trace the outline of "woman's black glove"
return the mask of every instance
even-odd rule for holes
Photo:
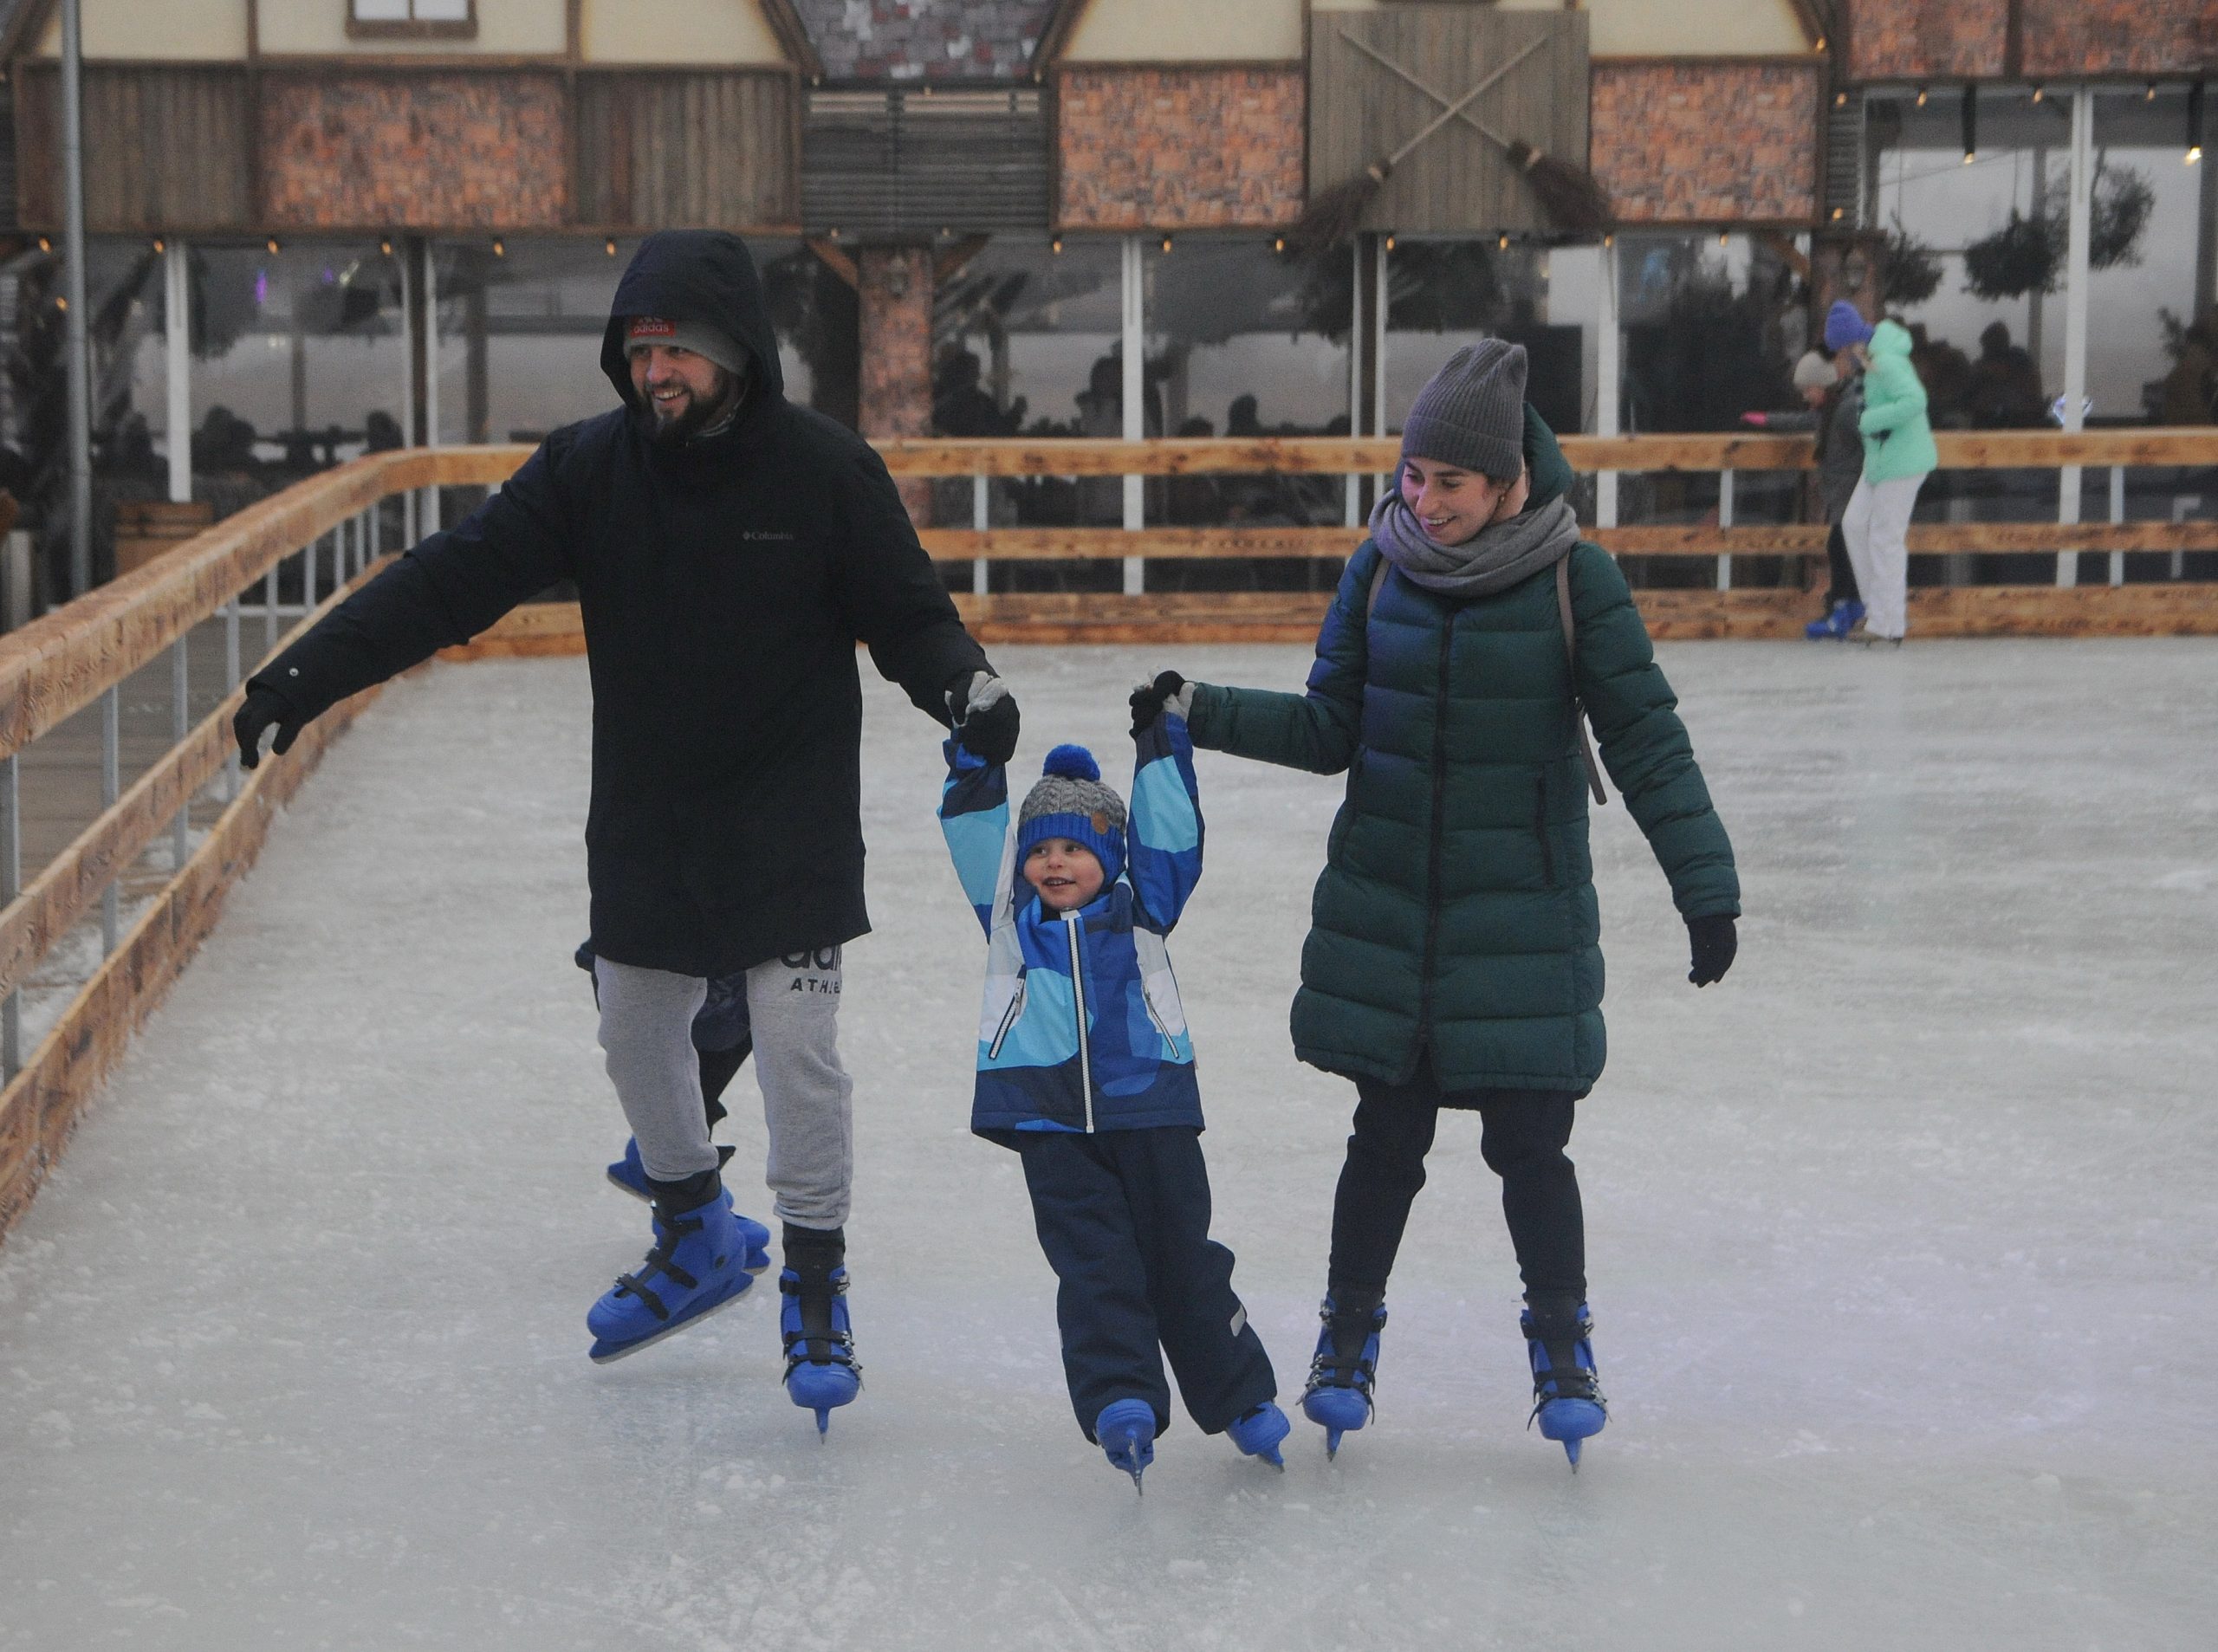
[[[984,670],[959,676],[946,692],[950,720],[959,745],[990,764],[1004,765],[1013,757],[1018,740],[1020,719],[1016,703],[1002,679]]]
[[[233,732],[238,747],[240,765],[251,770],[259,763],[261,735],[274,725],[277,731],[269,750],[281,756],[290,748],[304,724],[282,695],[266,687],[249,686],[244,702],[234,717]]]
[[[1736,919],[1730,914],[1720,914],[1692,917],[1687,920],[1691,951],[1689,981],[1699,988],[1721,980],[1733,963],[1737,949]]]
[[[1136,737],[1153,724],[1157,717],[1167,709],[1184,718],[1190,716],[1194,687],[1177,671],[1167,671],[1158,674],[1151,683],[1137,686],[1128,700],[1132,717],[1132,734]]]

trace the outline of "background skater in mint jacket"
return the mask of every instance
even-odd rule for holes
[[[1006,773],[950,739],[939,817],[957,872],[989,940],[986,989],[979,1030],[972,1130],[1021,1155],[1041,1245],[1060,1280],[1057,1312],[1068,1388],[1080,1428],[1138,1483],[1171,1412],[1158,1345],[1169,1359],[1188,1410],[1204,1434],[1229,1431],[1239,1450],[1280,1465],[1278,1444],[1288,1433],[1269,1359],[1230,1285],[1233,1254],[1209,1238],[1210,1195],[1198,1139],[1203,1126],[1192,1047],[1164,944],[1200,875],[1203,826],[1184,717],[1152,710],[1139,727],[1128,856],[1125,807],[1083,747],[1057,746],[1021,808],[1012,843]]]

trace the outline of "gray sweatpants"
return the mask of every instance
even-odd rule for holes
[[[841,1227],[848,1215],[853,1169],[851,1079],[840,1063],[835,1022],[844,981],[840,948],[829,948],[764,962],[747,971],[746,991],[757,1082],[762,1094],[769,1144],[766,1179],[779,1220],[820,1231]],[[709,1137],[691,1027],[707,994],[705,979],[617,963],[603,957],[594,962],[600,1013],[600,1038],[609,1073],[651,1178],[676,1182],[717,1166],[718,1156]]]

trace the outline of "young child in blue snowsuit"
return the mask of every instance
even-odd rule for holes
[[[1206,1435],[1228,1431],[1241,1452],[1281,1465],[1278,1444],[1288,1433],[1269,1359],[1231,1286],[1232,1253],[1208,1237],[1211,1199],[1198,1139],[1203,1125],[1191,1044],[1164,944],[1200,875],[1203,826],[1186,723],[1173,707],[1139,729],[1128,845],[1125,807],[1083,747],[1057,746],[1021,808],[1012,839],[1006,773],[950,740],[939,818],[960,880],[988,938],[987,981],[978,1038],[972,1130],[1021,1155],[1040,1242],[1060,1281],[1056,1307],[1069,1393],[1081,1430],[1138,1483],[1171,1413],[1160,1351],[1168,1357],[1190,1415]]]

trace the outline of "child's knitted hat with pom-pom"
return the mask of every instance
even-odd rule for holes
[[[1086,846],[1102,864],[1106,886],[1117,881],[1124,868],[1126,807],[1117,792],[1100,781],[1099,767],[1090,752],[1081,746],[1065,744],[1052,748],[1043,764],[1043,776],[1025,797],[1018,816],[1017,858],[1020,867],[1035,845],[1051,838],[1064,838]]]

